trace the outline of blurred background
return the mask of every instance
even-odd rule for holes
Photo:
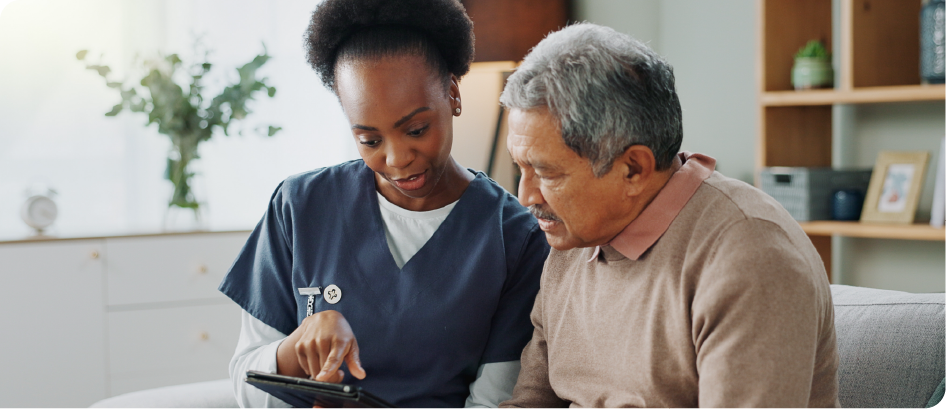
[[[39,323],[54,317],[74,318],[69,334],[85,333],[76,346],[86,355],[68,349],[51,358],[90,371],[71,398],[36,400],[29,383],[14,381],[24,375],[0,374],[0,406],[82,406],[105,397],[146,388],[222,378],[239,329],[238,310],[214,290],[252,228],[258,223],[277,184],[289,175],[359,158],[338,102],[306,63],[301,37],[318,0],[0,0],[0,233],[0,297],[8,308],[2,320],[18,334],[3,346],[25,354],[0,354],[4,368],[29,368],[30,357],[46,346]],[[908,86],[850,94],[850,72],[843,32],[872,6],[906,11],[885,14],[898,30],[892,36],[884,24],[855,26],[853,33],[876,42],[880,54],[916,48],[921,0],[768,0],[463,0],[476,27],[477,64],[461,85],[465,113],[456,122],[455,156],[464,166],[486,171],[514,193],[514,169],[504,161],[497,100],[503,78],[544,34],[569,22],[588,21],[614,28],[648,44],[674,67],[684,120],[683,149],[714,156],[721,174],[756,184],[763,166],[809,166],[805,132],[821,135],[809,156],[821,155],[819,167],[870,169],[881,151],[924,151],[930,154],[914,217],[923,226],[931,219],[937,165],[946,129],[943,87],[925,85],[915,62],[853,62],[880,67],[907,65],[911,76],[906,82],[884,82],[885,69],[876,69],[880,86]],[[235,70],[266,49],[272,58],[258,72],[277,91],[273,99],[261,94],[248,105],[253,112],[226,136],[219,133],[200,145],[191,188],[201,207],[201,222],[191,227],[167,226],[168,202],[174,186],[164,177],[171,143],[143,114],[125,111],[113,117],[104,116],[121,98],[86,64],[100,62],[112,68],[112,78],[137,80],[135,59],[177,53],[186,63],[203,57],[193,50],[199,37],[214,67],[205,78],[207,94],[214,95],[239,76]],[[916,292],[943,292],[946,285],[943,228],[900,239],[896,230],[813,233],[835,283]],[[788,95],[792,55],[810,39],[822,40],[831,54],[837,93],[817,94],[811,100]],[[41,238],[20,216],[29,197],[50,190],[58,213]],[[799,129],[793,159],[778,163],[767,150],[789,116],[796,120],[785,129]],[[155,352],[145,366],[132,364],[144,343]],[[253,128],[273,124],[283,128],[272,137],[258,135]],[[181,338],[157,342],[166,332],[147,328],[177,329]],[[79,50],[89,50],[86,62],[75,59]],[[28,317],[16,311],[30,305]],[[169,352],[153,345],[175,345]],[[181,379],[181,369],[194,375]]]
[[[185,62],[195,60],[194,42],[199,36],[214,66],[205,81],[210,95],[214,95],[237,76],[236,69],[263,51],[263,42],[273,58],[259,71],[277,91],[275,98],[259,98],[250,104],[253,111],[243,127],[250,129],[258,124],[278,123],[285,130],[270,139],[251,132],[225,137],[220,133],[200,146],[201,159],[195,162],[194,194],[206,205],[207,229],[251,229],[261,216],[276,185],[286,176],[358,157],[335,96],[326,90],[307,64],[302,48],[302,34],[314,5],[312,1],[216,1],[28,0],[9,3],[0,16],[0,54],[4,55],[0,73],[0,234],[5,239],[28,235],[31,230],[21,221],[18,213],[28,186],[39,183],[57,190],[60,215],[49,234],[73,236],[159,231],[172,187],[163,177],[170,140],[153,126],[145,127],[147,116],[126,111],[115,117],[103,116],[121,99],[101,78],[74,57],[79,50],[89,50],[89,59],[111,66],[115,78],[141,79],[132,75],[134,57],[153,58],[159,53],[178,53]]]
[[[163,177],[168,138],[147,126],[143,115],[125,112],[113,118],[102,116],[119,100],[116,93],[74,56],[78,50],[89,50],[89,59],[102,58],[120,80],[130,73],[134,56],[153,57],[158,52],[177,53],[186,61],[194,59],[193,44],[198,35],[211,52],[209,59],[214,65],[207,87],[222,89],[225,80],[236,76],[235,68],[260,53],[264,42],[273,58],[260,71],[278,91],[275,97],[254,100],[247,125],[277,123],[284,130],[272,138],[262,138],[250,133],[240,136],[216,136],[200,147],[201,159],[195,163],[195,194],[206,204],[208,229],[250,229],[258,220],[277,182],[292,174],[358,157],[335,97],[324,89],[305,61],[301,41],[314,1],[212,1],[29,0],[12,2],[5,7],[0,22],[0,52],[4,57],[0,78],[0,238],[27,236],[32,230],[21,221],[18,213],[28,187],[38,184],[56,189],[60,215],[49,233],[64,236],[142,232],[160,229],[171,186]],[[711,3],[591,0],[570,4],[571,20],[588,20],[637,36],[667,58],[675,68],[685,111],[685,149],[713,154],[726,174],[747,181],[752,181],[755,125],[754,10],[752,1],[732,1]],[[487,61],[511,57],[507,55],[486,56]],[[489,44],[477,43],[482,52]],[[706,13],[721,17],[709,20]]]

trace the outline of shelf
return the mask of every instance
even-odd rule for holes
[[[936,228],[926,224],[899,225],[893,224],[877,224],[854,222],[832,221],[813,221],[811,222],[801,222],[800,225],[807,234],[815,236],[825,236],[836,235],[850,237],[896,239],[937,241],[946,241],[946,230],[942,228]]]
[[[918,85],[871,87],[857,88],[853,90],[834,90],[786,91],[772,91],[763,93],[760,97],[760,101],[763,106],[806,106],[844,104],[855,104],[920,101],[943,101],[946,97],[946,85],[942,84],[935,85]]]

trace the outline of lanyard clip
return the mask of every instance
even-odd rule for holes
[[[306,313],[307,311],[307,317],[313,315],[314,311],[314,305],[315,295],[321,294],[321,287],[311,287],[309,288],[298,288],[299,294],[308,296]]]

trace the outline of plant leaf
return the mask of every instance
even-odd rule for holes
[[[77,52],[77,59],[86,61],[85,68],[96,72],[105,79],[107,87],[117,90],[122,98],[120,103],[112,107],[106,116],[115,116],[125,109],[146,114],[148,118],[146,125],[156,124],[158,132],[168,136],[184,156],[169,160],[165,176],[175,184],[175,193],[171,205],[189,207],[198,206],[186,182],[193,173],[187,172],[187,162],[197,158],[196,148],[199,143],[211,139],[218,127],[228,136],[231,125],[253,114],[249,102],[259,97],[255,92],[263,90],[271,98],[275,96],[276,88],[267,84],[268,78],[258,76],[258,70],[271,58],[265,50],[250,61],[237,69],[239,79],[225,87],[217,96],[204,95],[205,89],[200,82],[212,67],[205,55],[203,60],[187,66],[186,70],[190,85],[175,79],[177,70],[182,69],[183,62],[177,54],[162,55],[156,60],[140,60],[136,55],[135,64],[144,69],[145,75],[128,83],[108,80],[112,69],[105,65],[88,63],[88,49]],[[255,134],[273,136],[282,130],[280,126],[269,125],[266,131],[256,127]],[[241,136],[244,130],[238,127],[235,132]],[[138,84],[145,89],[138,90]]]
[[[114,106],[113,107],[109,112],[104,115],[106,116],[113,117],[120,113],[123,108],[123,104],[119,103]]]
[[[130,110],[133,112],[143,112],[145,111],[146,101],[142,99],[138,101],[130,104]]]
[[[111,69],[107,66],[95,65],[93,69],[97,71],[97,72],[100,76],[105,77],[110,73]]]

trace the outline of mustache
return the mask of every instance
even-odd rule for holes
[[[530,205],[528,209],[532,215],[539,219],[544,219],[554,221],[562,221],[559,217],[550,211],[536,205]]]

